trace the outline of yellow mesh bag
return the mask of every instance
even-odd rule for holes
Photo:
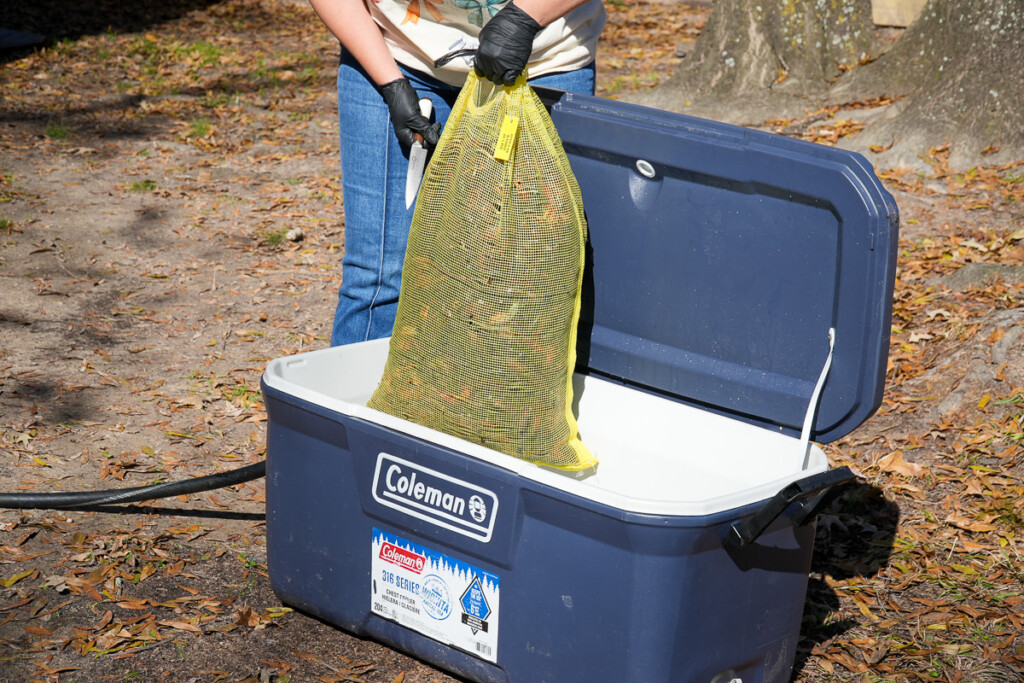
[[[471,72],[460,94],[424,176],[412,222],[395,325],[383,378],[368,406],[529,461],[576,472],[597,464],[580,440],[572,410],[572,385],[586,227],[579,188],[547,111],[523,76],[512,86],[496,87]]]

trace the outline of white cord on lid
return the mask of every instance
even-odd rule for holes
[[[810,400],[803,424],[801,436],[800,451],[801,465],[800,470],[807,469],[810,453],[810,435],[815,416],[820,395],[832,362],[835,340],[835,328],[830,328],[828,333],[829,339],[829,351],[825,362]]]

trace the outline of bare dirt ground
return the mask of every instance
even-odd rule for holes
[[[266,426],[258,379],[268,359],[326,346],[344,250],[333,80],[337,49],[306,4],[285,0],[166,3],[159,14],[110,1],[76,19],[45,49],[0,57],[0,490],[73,491],[130,486],[227,470],[262,459]],[[1022,582],[1024,390],[1024,165],[948,172],[941,147],[930,155],[931,173],[879,169],[902,209],[901,256],[886,404],[864,427],[827,449],[833,463],[853,466],[864,481],[820,523],[795,681],[927,680],[1024,681]],[[288,609],[270,591],[265,561],[264,486],[260,480],[227,490],[101,511],[0,511],[0,681],[347,681],[414,683],[455,680],[429,666]],[[709,9],[660,3],[614,3],[599,67],[600,95],[617,96],[658,83],[696,36]],[[832,111],[763,125],[827,144],[860,129],[855,112]],[[12,14],[19,28],[43,32],[45,8]]]

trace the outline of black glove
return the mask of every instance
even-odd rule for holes
[[[537,33],[541,31],[542,26],[525,12],[510,2],[485,25],[479,34],[479,46],[476,53],[474,64],[475,70],[478,75],[500,85],[512,85],[525,67],[533,50],[533,41]]]
[[[431,124],[429,120],[422,115],[419,108],[419,98],[408,78],[404,77],[380,86],[384,100],[387,104],[396,135],[401,143],[407,147],[412,145],[417,133],[423,137],[425,147],[430,150],[437,144],[441,127],[440,123]]]

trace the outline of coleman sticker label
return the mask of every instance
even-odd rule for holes
[[[371,611],[440,642],[460,649],[496,664],[500,591],[500,576],[381,530],[374,528],[372,542]]]
[[[373,497],[379,503],[463,535],[488,543],[493,532],[498,504],[497,496],[489,490],[386,453],[379,453],[373,483]]]

